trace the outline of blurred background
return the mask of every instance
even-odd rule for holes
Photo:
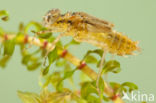
[[[156,55],[156,12],[156,0],[0,0],[0,10],[5,10],[9,11],[10,17],[9,22],[0,22],[0,26],[6,30],[13,31],[18,31],[18,25],[21,21],[26,24],[32,20],[40,22],[42,21],[42,18],[47,11],[53,8],[59,8],[63,13],[69,11],[83,11],[95,16],[109,21],[115,24],[115,30],[119,31],[126,35],[135,41],[136,40],[140,42],[139,45],[143,51],[136,56],[129,56],[128,58],[115,56],[115,58],[121,63],[122,71],[118,74],[109,74],[108,79],[110,81],[114,81],[122,83],[128,81],[133,82],[139,86],[139,90],[141,93],[152,94],[156,95],[156,80],[155,82],[156,74],[156,63],[155,59]],[[27,71],[26,67],[21,64],[21,56],[19,52],[19,48],[16,48],[15,53],[5,69],[0,69],[0,103],[21,103],[21,102],[17,95],[17,90],[27,91],[39,93],[40,89],[38,82],[39,70],[32,72]],[[81,59],[88,50],[97,48],[87,43],[83,43],[79,46],[74,46],[69,49],[71,53]],[[66,37],[61,40],[64,41],[70,38]],[[109,57],[112,55],[108,55],[108,59]],[[79,79],[77,75],[77,81]]]

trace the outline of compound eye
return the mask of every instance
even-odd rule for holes
[[[50,22],[51,16],[49,14],[47,17],[47,22]]]

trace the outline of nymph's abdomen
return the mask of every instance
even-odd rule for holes
[[[74,38],[76,41],[81,42],[87,42],[96,46],[97,46],[102,49],[106,49],[110,52],[108,53],[115,54],[121,56],[128,55],[132,55],[134,51],[139,50],[139,47],[137,47],[137,42],[133,41],[126,36],[122,35],[122,34],[117,32],[105,33],[93,33],[79,32]]]

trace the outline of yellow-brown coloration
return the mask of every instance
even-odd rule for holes
[[[45,15],[44,20],[43,22],[45,27],[47,27],[50,31],[55,32],[61,32],[62,34],[62,36],[73,36],[74,40],[78,41],[79,42],[86,42],[94,45],[102,49],[106,49],[112,54],[116,54],[120,56],[128,55],[132,55],[133,53],[133,51],[140,50],[138,46],[137,48],[137,42],[135,42],[131,40],[127,37],[118,32],[117,32],[113,30],[112,29],[114,25],[111,23],[97,18],[87,14],[83,12],[68,12],[62,15],[58,9],[52,9]]]

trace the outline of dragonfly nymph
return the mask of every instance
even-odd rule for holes
[[[133,55],[134,50],[135,51],[139,51],[141,49],[137,46],[138,42],[137,41],[133,41],[126,36],[119,32],[117,32],[114,30],[113,29],[114,25],[113,24],[109,22],[95,17],[83,12],[69,12],[62,14],[61,13],[59,9],[53,9],[49,11],[48,12],[44,17],[43,20],[43,25],[47,28],[52,32],[61,32],[61,37],[64,36],[72,36],[75,41],[80,42],[86,42],[93,45],[98,47],[102,49],[106,49],[110,52],[108,53],[115,54],[120,56],[129,55]]]

